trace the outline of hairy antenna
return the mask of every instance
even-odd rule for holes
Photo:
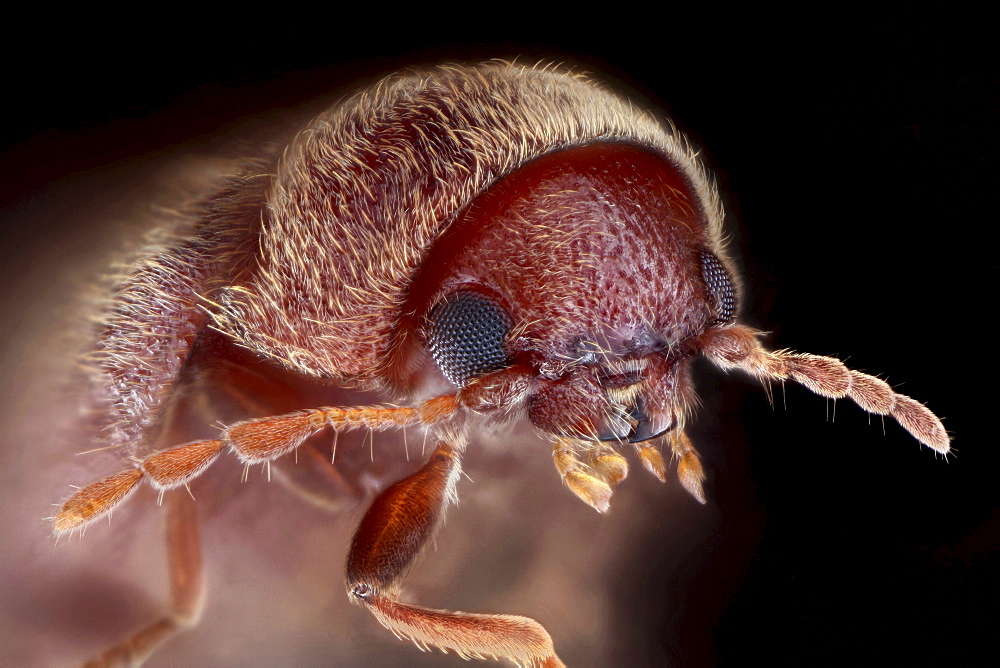
[[[907,396],[896,393],[886,382],[873,376],[849,369],[841,361],[834,358],[786,351],[766,351],[758,341],[759,333],[740,324],[707,331],[701,338],[702,353],[722,369],[741,369],[762,380],[793,380],[822,396],[834,399],[849,398],[867,412],[879,415],[890,415],[921,443],[944,455],[950,451],[950,440],[939,418],[922,404]]]

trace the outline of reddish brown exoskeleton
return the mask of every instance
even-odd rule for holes
[[[875,377],[847,369],[838,359],[763,349],[758,333],[737,322],[739,287],[722,243],[723,210],[710,177],[683,136],[671,126],[585,77],[557,69],[492,62],[476,66],[450,66],[393,76],[319,116],[277,159],[251,164],[181,216],[171,238],[135,263],[119,287],[99,339],[96,372],[109,445],[154,448],[134,465],[82,489],[63,503],[52,522],[56,533],[70,532],[109,512],[144,481],[162,491],[186,485],[227,451],[247,464],[278,462],[323,430],[422,428],[437,447],[421,469],[381,492],[355,532],[347,563],[347,593],[398,636],[470,657],[496,656],[527,666],[562,666],[546,629],[528,617],[433,610],[399,600],[401,580],[455,498],[461,454],[481,426],[524,417],[551,442],[556,469],[572,492],[600,512],[608,510],[614,488],[626,475],[629,450],[660,480],[666,480],[665,446],[676,460],[680,483],[704,503],[702,464],[683,427],[696,400],[690,375],[690,360],[702,354],[724,369],[742,369],[763,381],[794,380],[826,398],[850,398],[870,413],[892,416],[919,441],[944,454],[950,439],[935,414]],[[176,491],[171,498],[168,550],[174,575],[171,611],[104,655],[104,660],[140,660],[173,633],[197,620],[201,597],[200,555],[194,506]],[[298,378],[318,380],[377,393],[399,405],[320,407],[273,388]],[[188,442],[192,428],[234,415],[217,438]],[[335,481],[337,465],[313,470]]]

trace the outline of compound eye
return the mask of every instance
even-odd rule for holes
[[[711,297],[717,317],[712,325],[729,324],[735,320],[737,306],[736,301],[736,292],[730,273],[718,257],[709,251],[701,250],[699,256],[703,280]]]
[[[433,358],[446,377],[458,387],[464,387],[471,379],[509,366],[509,361],[503,347],[504,340],[513,323],[511,318],[497,300],[475,290],[465,289],[454,293],[432,311],[429,346]]]

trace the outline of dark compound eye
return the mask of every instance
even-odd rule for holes
[[[727,324],[734,321],[736,314],[736,294],[732,279],[728,271],[721,261],[713,253],[702,250],[699,254],[703,279],[710,295],[712,296],[717,317],[713,324]]]
[[[433,358],[446,377],[457,386],[462,387],[471,379],[508,366],[509,361],[503,348],[504,339],[512,326],[512,319],[495,299],[474,290],[459,290],[432,311],[429,345]]]

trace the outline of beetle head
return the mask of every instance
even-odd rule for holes
[[[707,223],[702,205],[684,175],[670,162],[643,149],[623,144],[602,144],[569,149],[543,157],[498,182],[457,218],[433,249],[419,283],[426,289],[426,340],[437,366],[464,393],[481,395],[470,404],[510,409],[512,402],[523,406],[535,426],[551,434],[585,440],[644,441],[676,427],[695,400],[687,364],[698,351],[698,337],[708,328],[734,320],[736,290]],[[512,396],[509,384],[497,382],[498,375],[521,377]],[[489,396],[491,391],[507,393],[502,401]]]

